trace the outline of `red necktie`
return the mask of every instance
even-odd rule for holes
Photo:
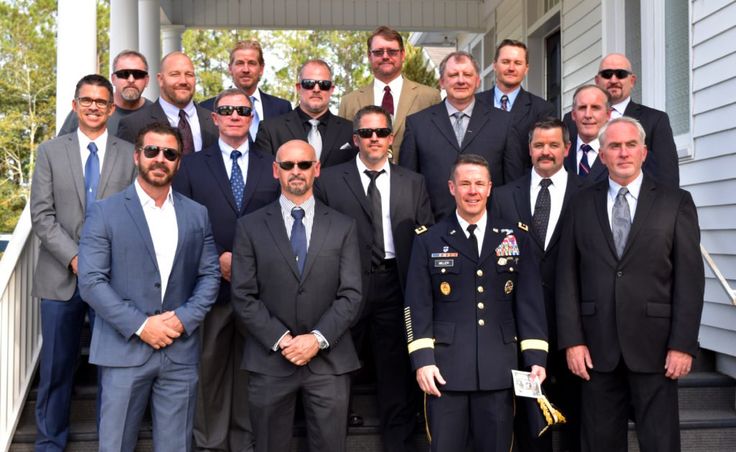
[[[394,115],[394,105],[393,98],[390,87],[388,85],[384,87],[384,95],[382,100],[381,107],[385,110],[391,115]]]

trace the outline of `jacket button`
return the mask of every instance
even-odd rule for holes
[[[477,289],[478,293],[483,293],[484,291],[484,290],[483,286],[478,286]]]
[[[485,321],[483,319],[479,319],[481,320],[478,320],[478,324],[479,326],[483,326],[485,325]]]
[[[479,310],[483,310],[485,307],[483,302],[479,302],[478,304],[477,302],[477,307]]]
[[[478,277],[482,277],[483,275],[483,271],[480,269],[479,268],[476,272],[476,274]]]
[[[446,273],[446,269],[444,268],[442,268],[441,271],[442,274],[445,274]]]
[[[154,287],[157,288],[161,288],[161,284],[157,282],[157,283],[154,284]]]
[[[619,271],[616,273],[617,277],[621,277],[623,276],[623,272],[621,271]]]

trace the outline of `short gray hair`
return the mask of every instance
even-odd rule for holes
[[[473,65],[475,69],[477,74],[480,75],[480,67],[478,62],[473,55],[465,51],[454,51],[444,57],[439,66],[440,78],[444,75],[447,63],[451,59],[456,60],[460,60],[466,58],[470,60]]]
[[[643,127],[639,121],[635,119],[630,117],[623,116],[611,120],[607,123],[600,129],[598,138],[602,148],[605,144],[605,140],[606,134],[610,126],[614,124],[620,123],[624,123],[633,125],[637,129],[642,146],[645,144],[646,137],[646,133]]]

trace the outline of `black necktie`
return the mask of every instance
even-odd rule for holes
[[[190,154],[194,152],[194,146],[192,130],[188,121],[186,112],[182,108],[179,112],[179,121],[177,127],[180,133],[182,139],[183,145],[183,154],[185,155]]]
[[[472,224],[468,225],[467,230],[469,234],[469,241],[470,241],[473,248],[474,255],[476,258],[479,256],[478,243],[477,238],[474,233],[474,232],[477,228],[477,224]]]
[[[305,215],[305,211],[301,207],[296,207],[291,210],[291,215],[294,219],[292,227],[290,240],[292,248],[296,258],[298,268],[301,274],[303,273],[307,252],[307,247],[306,230],[302,220]]]
[[[372,256],[372,262],[374,266],[378,266],[385,258],[385,248],[383,230],[383,221],[381,194],[376,185],[376,180],[385,170],[378,171],[364,170],[365,174],[370,178],[370,181],[367,192],[369,203],[371,208],[371,212],[373,231]]]
[[[548,177],[540,181],[540,185],[541,187],[536,200],[534,212],[532,220],[532,224],[535,232],[540,239],[544,246],[550,216],[551,202],[550,194],[548,188],[553,183]]]

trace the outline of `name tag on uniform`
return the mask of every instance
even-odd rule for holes
[[[435,259],[434,262],[434,266],[435,268],[450,267],[454,267],[454,259]]]

